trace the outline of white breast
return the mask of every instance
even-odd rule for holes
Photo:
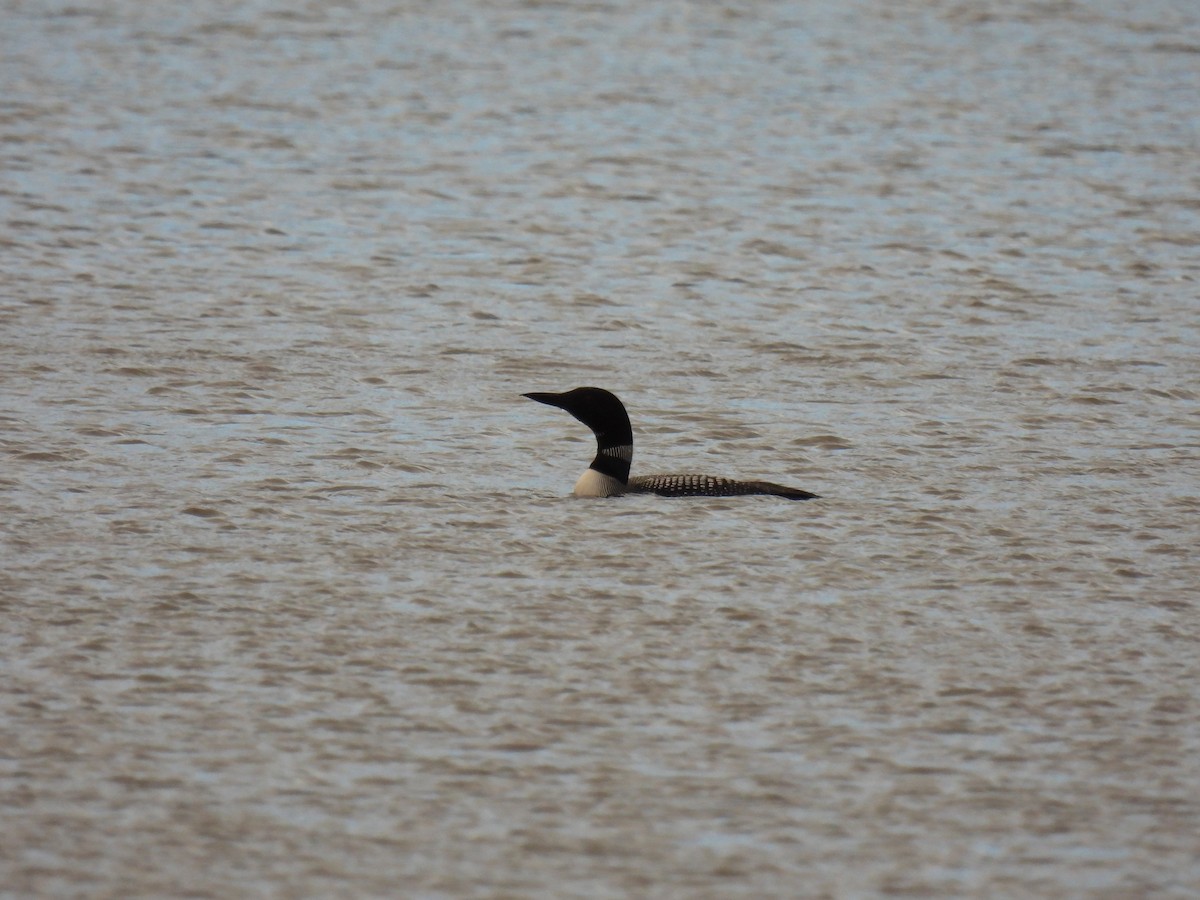
[[[574,495],[578,497],[605,497],[617,495],[625,492],[626,488],[618,479],[590,468],[583,473],[574,486]]]

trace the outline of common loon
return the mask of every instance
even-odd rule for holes
[[[597,439],[597,453],[589,468],[575,484],[574,494],[579,497],[606,497],[629,493],[651,493],[671,497],[694,496],[773,495],[795,500],[817,499],[817,494],[764,481],[743,481],[701,474],[664,474],[630,477],[633,443],[630,421],[623,403],[609,391],[594,387],[580,387],[563,393],[525,393],[524,397],[565,410],[593,430]]]

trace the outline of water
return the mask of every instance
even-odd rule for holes
[[[685,4],[357,4],[6,5],[0,39],[0,339],[3,343],[1,881],[12,896],[762,897],[767,896],[1194,896],[1200,779],[1197,348],[1200,17],[1190,4]],[[767,498],[577,501],[567,495],[593,448],[578,422],[518,395],[584,384],[616,390],[634,417],[636,472],[691,470],[781,481],[824,495],[807,505]]]

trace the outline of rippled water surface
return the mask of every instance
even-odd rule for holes
[[[1200,892],[1200,562],[1200,124],[1200,13],[1193,2],[509,3],[9,3],[0,32],[0,612],[0,881],[12,896],[792,897],[915,896],[1193,897]],[[634,418],[636,472],[691,470],[780,481],[822,494],[810,504],[769,498],[573,500],[569,489],[594,452],[591,435],[569,416],[518,396],[587,384],[617,391]]]

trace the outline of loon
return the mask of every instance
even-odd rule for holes
[[[664,474],[630,477],[633,443],[631,425],[624,405],[613,393],[597,387],[580,387],[563,393],[528,393],[521,395],[529,399],[565,410],[592,430],[597,438],[597,453],[590,466],[575,484],[574,493],[576,497],[606,497],[629,493],[651,493],[669,497],[698,496],[771,495],[796,500],[816,499],[817,494],[764,481],[743,481],[701,474]]]

